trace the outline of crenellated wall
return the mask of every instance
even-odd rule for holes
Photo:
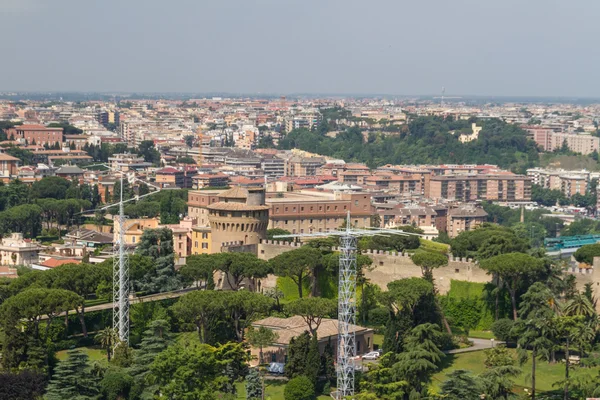
[[[413,263],[409,255],[392,251],[368,250],[362,253],[373,258],[372,271],[365,271],[366,277],[383,289],[387,289],[387,283],[401,278],[416,277],[422,276],[421,269]],[[434,277],[438,290],[442,293],[448,293],[451,279],[482,283],[489,282],[490,276],[476,265],[471,259],[451,257],[448,266],[434,270]],[[267,260],[292,249],[301,247],[302,243],[290,243],[267,240],[262,240],[258,245],[258,257]],[[339,247],[332,250],[338,251]]]
[[[373,259],[372,271],[365,271],[366,277],[383,289],[387,289],[387,283],[401,278],[422,277],[421,269],[413,263],[409,255],[392,251],[368,250],[362,253]],[[476,262],[469,258],[450,257],[448,266],[434,270],[434,277],[436,286],[441,294],[447,293],[450,288],[451,280],[457,280],[482,283],[490,282],[491,276],[478,266]],[[600,300],[600,257],[595,257],[593,267],[589,268],[572,267],[566,270],[567,273],[575,275],[578,289],[582,290],[585,283],[592,282],[596,297]],[[258,257],[267,260],[292,249],[301,247],[302,243],[290,243],[268,240],[262,240],[258,245]],[[276,279],[268,279],[262,287],[269,287],[275,285]],[[600,311],[600,302],[598,302],[598,311]],[[338,251],[339,247],[333,250]]]

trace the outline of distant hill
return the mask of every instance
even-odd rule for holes
[[[387,164],[438,164],[442,163],[463,164],[493,164],[522,173],[528,168],[539,165],[539,152],[535,143],[527,138],[526,132],[518,126],[506,123],[498,119],[486,120],[457,120],[433,116],[414,118],[396,134],[369,132],[365,139],[359,128],[349,128],[333,137],[326,136],[322,129],[318,131],[309,131],[305,129],[292,130],[279,143],[280,148],[285,149],[296,148],[349,161],[366,162],[371,168]],[[472,121],[483,128],[477,139],[467,143],[461,143],[459,139],[460,133],[468,134],[472,133],[471,125]]]

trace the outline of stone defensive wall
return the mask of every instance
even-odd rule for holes
[[[387,283],[398,279],[412,277],[421,277],[422,273],[420,268],[413,263],[409,255],[393,251],[368,250],[362,253],[373,259],[372,269],[365,271],[365,276],[383,289],[387,291]],[[485,283],[490,281],[491,277],[474,262],[470,259],[457,258],[451,257],[448,266],[434,270],[434,278],[439,292],[443,294],[448,292],[450,288],[451,279],[473,282]],[[267,240],[262,240],[258,245],[258,257],[267,260],[285,252],[301,247],[302,243],[290,243]],[[333,248],[334,251],[339,251],[339,248]]]
[[[409,255],[393,251],[367,250],[362,253],[373,259],[372,269],[365,271],[366,277],[383,289],[387,290],[387,283],[401,278],[422,277],[421,269],[413,263]],[[479,267],[477,263],[471,259],[455,257],[450,257],[448,266],[435,269],[433,273],[436,285],[440,293],[444,294],[449,291],[451,280],[457,280],[482,283],[490,282],[492,277]],[[578,289],[582,290],[585,283],[592,282],[596,294],[596,298],[600,299],[600,257],[595,257],[593,266],[586,268],[575,266],[570,267],[565,271],[576,276]],[[303,243],[291,243],[269,240],[262,240],[258,245],[257,253],[259,258],[267,260],[285,252],[301,247]],[[333,251],[339,251],[339,248],[334,248]],[[600,300],[598,306],[600,312]]]

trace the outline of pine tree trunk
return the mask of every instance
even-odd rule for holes
[[[570,353],[569,344],[569,339],[567,336],[566,340],[565,353],[565,378],[564,396],[564,400],[568,400],[569,396],[568,382],[569,378],[569,357]]]
[[[513,317],[514,321],[516,321],[518,317],[517,313],[516,298],[516,291],[513,289],[509,289],[511,298],[511,302],[513,311]]]
[[[88,337],[88,334],[85,322],[85,308],[84,304],[81,305],[81,309],[80,311],[77,307],[76,309],[80,322],[83,336],[86,338]]]
[[[531,400],[535,400],[536,390],[536,349],[534,348],[532,352],[532,378],[531,376],[532,387]]]
[[[311,296],[313,297],[317,297],[319,296],[318,279],[318,267],[313,269],[312,274],[311,281],[312,279]]]

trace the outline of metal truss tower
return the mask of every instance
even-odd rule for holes
[[[357,236],[351,234],[350,228],[347,228],[345,234],[340,237],[339,275],[338,290],[338,319],[337,386],[338,399],[344,399],[354,395],[354,372],[355,368],[354,361],[356,354],[355,326],[356,302],[357,250]]]
[[[132,175],[127,174],[127,180],[131,183],[137,181],[147,185],[155,190],[140,196],[135,196],[126,200],[123,199],[123,194],[124,172],[113,166],[103,163],[88,166],[88,168],[92,167],[101,166],[115,172],[119,172],[121,176],[120,181],[121,188],[119,202],[110,204],[97,208],[83,211],[75,214],[76,215],[105,210],[119,205],[119,215],[114,218],[115,228],[116,230],[118,225],[118,233],[113,248],[113,329],[116,331],[119,341],[129,344],[129,328],[130,324],[129,311],[129,295],[130,291],[129,270],[129,259],[126,251],[125,234],[127,229],[126,218],[124,214],[124,204],[142,199],[160,192],[163,189],[136,177],[134,172]]]
[[[116,332],[120,341],[129,344],[129,270],[128,254],[126,254],[125,243],[126,218],[124,214],[123,189],[123,177],[121,174],[120,188],[119,216],[115,222],[118,223],[119,230],[113,250],[113,328]]]
[[[340,238],[340,246],[338,288],[338,332],[337,355],[337,390],[334,397],[338,400],[351,399],[354,395],[354,385],[356,346],[355,334],[356,328],[356,288],[357,266],[357,245],[359,237],[381,235],[420,235],[403,232],[398,230],[374,228],[370,229],[358,229],[351,226],[350,214],[348,211],[346,227],[337,231],[306,234],[278,235],[273,238],[295,237],[302,238],[310,238],[336,236]]]

